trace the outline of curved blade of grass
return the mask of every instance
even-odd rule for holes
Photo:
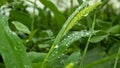
[[[26,51],[24,45],[23,45],[21,40],[17,37],[17,35],[10,30],[8,26],[8,21],[6,17],[2,15],[0,15],[0,52],[3,58],[6,68],[31,68],[31,65],[29,60],[28,59],[28,55],[27,57]]]
[[[67,20],[58,34],[50,50],[43,63],[44,66],[44,64],[48,59],[49,56],[53,50],[56,44],[58,44],[58,43],[63,37],[72,27],[77,21],[81,19],[87,14],[97,7],[97,6],[101,4],[101,2],[97,2],[91,6],[87,7],[82,10],[80,9],[83,8],[85,6],[86,2],[81,5],[83,6],[81,6],[74,12],[73,13]],[[81,11],[80,12],[80,10],[81,10]]]
[[[49,57],[49,61],[51,61],[51,62],[55,60],[59,57],[65,52],[68,47],[70,47],[70,43],[71,44],[76,41],[84,37],[88,37],[90,33],[88,32],[90,31],[83,31],[85,30],[78,32],[73,32],[68,34],[70,35],[68,35],[59,43],[57,43],[59,44],[55,46],[53,51],[52,52]]]

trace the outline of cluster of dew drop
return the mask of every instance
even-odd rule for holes
[[[24,65],[24,68],[33,68],[29,65]]]
[[[61,43],[64,43],[62,44],[68,47],[69,47],[69,45],[75,41],[80,39],[80,38],[89,36],[90,32],[84,30],[79,32],[78,31],[74,32],[73,32],[70,34],[65,38],[63,40]]]
[[[55,58],[57,56],[59,59],[60,57],[60,55],[63,54],[63,53],[70,45],[71,44],[75,41],[76,41],[83,37],[88,37],[90,33],[89,31],[84,30],[82,31],[81,31],[77,32],[79,31],[73,32],[69,34],[65,37],[64,38],[62,41],[55,46],[53,52],[51,54],[50,58]],[[63,52],[58,52],[61,51]]]

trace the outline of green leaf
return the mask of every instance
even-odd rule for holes
[[[97,43],[101,41],[107,37],[107,35],[95,35],[97,36],[93,36],[90,41],[90,42],[95,43]]]
[[[74,63],[69,63],[69,64],[64,67],[66,68],[73,68],[74,67]]]
[[[114,61],[113,61],[115,58],[120,56],[120,53],[114,53],[113,55],[113,52],[110,56],[110,54],[108,55],[106,54],[104,48],[100,48],[100,46],[98,47],[93,49],[87,52],[86,57],[84,62],[85,62],[84,66],[86,67],[84,68],[107,68],[105,67],[113,68],[114,64]],[[119,45],[119,43],[118,43],[114,45]],[[119,48],[119,47],[118,46],[118,48]],[[117,48],[117,50],[118,50],[118,49]],[[117,51],[116,50],[116,52],[117,52]]]
[[[28,27],[23,24],[17,21],[12,21],[12,25],[13,23],[14,25],[18,31],[20,31],[24,33],[30,34],[30,30],[27,28]]]
[[[49,61],[53,61],[57,59],[59,57],[65,52],[68,47],[70,47],[70,44],[74,43],[73,42],[78,40],[84,37],[88,37],[90,33],[87,31],[83,31],[85,30],[78,32],[74,32],[70,33],[59,43],[57,43],[59,44],[55,46],[54,49],[49,57]]]
[[[66,62],[66,64],[73,63],[75,63],[79,61],[81,53],[80,55],[80,51],[77,52],[75,52],[71,54],[68,58]]]
[[[66,62],[66,66],[67,65],[71,63],[73,63],[76,68],[77,68],[77,66],[80,60],[81,56],[80,51],[76,52],[75,52],[71,54],[68,58]]]
[[[51,46],[48,44],[39,44],[38,47],[41,48],[47,48]]]
[[[110,65],[109,66],[111,65],[109,61],[113,60],[114,59],[119,56],[120,56],[120,54],[112,54],[114,55],[110,55],[99,60],[94,61],[91,63],[85,66],[85,68],[94,68],[92,67],[96,66],[100,64],[104,64],[103,63],[109,62]],[[109,63],[107,63],[107,64],[108,64]],[[113,65],[113,64],[112,63],[112,65]],[[113,68],[113,67],[112,66],[112,68]]]
[[[77,0],[80,6],[83,2],[83,0]]]
[[[16,37],[18,36],[10,30],[8,26],[8,20],[5,16],[1,15],[0,16],[0,40],[1,38],[0,43],[0,54],[2,55],[6,68],[31,68],[31,66],[30,62],[26,53],[26,50],[23,44],[22,45],[22,41],[18,38],[20,37]]]
[[[31,16],[26,13],[21,11],[16,10],[12,10],[10,11],[11,17],[10,15],[10,20],[14,21],[18,21],[25,25],[30,29],[31,28],[32,18],[30,17]]]
[[[114,33],[120,33],[120,25],[116,25],[112,27],[107,30],[107,32]]]
[[[37,62],[39,63],[32,63],[32,68],[41,68],[40,65],[42,65],[42,62]]]
[[[46,57],[44,61],[43,66],[44,66],[44,64],[48,59],[50,55],[52,53],[52,51],[54,52],[53,50],[54,50],[54,47],[58,46],[59,47],[57,44],[60,42],[60,40],[64,37],[65,34],[74,26],[74,25],[78,20],[82,19],[84,16],[96,8],[98,6],[101,4],[101,2],[96,2],[96,3],[88,7],[86,7],[85,8],[81,10],[81,8],[83,8],[86,5],[86,2],[82,4],[84,4],[74,11],[76,11],[71,14],[71,16],[67,20],[58,34],[53,44],[53,43],[51,48],[47,56]],[[62,46],[62,47],[66,47],[66,46]],[[58,52],[61,52],[57,50]],[[57,54],[55,50],[55,53]],[[66,49],[66,48],[63,48]],[[52,58],[52,59],[54,59]],[[81,11],[80,11],[81,10]],[[61,49],[60,49],[61,50]],[[54,55],[54,54],[53,55]]]
[[[41,3],[45,5],[43,6],[45,6],[51,10],[54,14],[56,19],[59,24],[57,25],[61,26],[65,21],[65,17],[64,16],[57,8],[51,1],[47,0],[40,0]]]
[[[84,67],[85,66],[89,64],[91,64],[91,62],[93,62],[97,60],[102,59],[105,54],[104,48],[100,46],[96,46],[98,47],[92,49],[88,51],[85,57],[84,63]]]
[[[104,29],[104,30],[109,29],[112,25],[113,23],[108,21],[104,21],[99,19],[96,19],[96,22],[97,28]],[[106,28],[106,26],[107,26],[107,27]]]
[[[118,52],[120,45],[119,47],[120,42],[116,42],[118,43],[114,43],[110,49],[109,52],[109,54],[114,54]]]
[[[30,52],[28,53],[29,59],[30,59],[32,63],[42,62],[47,54],[45,53],[32,52]]]
[[[84,15],[88,14],[91,11],[94,9],[100,4],[100,2],[95,3],[94,5],[87,7],[82,10],[81,10],[81,7],[78,8],[78,9],[76,9],[76,11],[71,14],[71,16],[67,20],[63,26],[59,33],[57,36],[54,42],[53,45],[56,45],[63,37],[73,26],[79,20],[82,19],[84,17]],[[81,10],[81,11],[80,10]]]

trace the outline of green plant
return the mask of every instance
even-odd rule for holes
[[[90,0],[83,1],[81,0],[76,0],[79,4],[78,6],[74,6],[73,0],[70,0],[70,8],[65,9],[64,11],[60,11],[58,6],[51,0],[33,0],[35,1],[29,0],[28,1],[22,0],[0,0],[0,68],[103,68],[107,67],[112,68],[119,68],[119,61],[120,51],[119,47],[120,35],[120,22],[119,18],[120,16],[113,7],[113,5],[109,3],[108,4],[109,0],[101,0],[101,2],[96,2],[92,4],[94,5],[90,5]],[[44,7],[39,7],[38,3],[42,3]],[[62,0],[58,0],[56,4],[62,3]],[[28,10],[29,8],[33,9],[33,12],[32,12]],[[9,10],[9,15],[7,15],[8,11],[5,10]]]

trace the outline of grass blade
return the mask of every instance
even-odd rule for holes
[[[75,12],[73,12],[73,14],[67,20],[58,34],[48,54],[45,59],[43,63],[43,67],[46,61],[48,61],[48,58],[52,52],[54,48],[58,44],[58,42],[60,42],[60,41],[63,37],[72,27],[79,20],[82,19],[84,16],[93,10],[99,5],[101,4],[101,2],[96,2],[95,4],[92,5],[92,6],[90,6],[83,9],[83,10],[81,10],[81,7],[78,8]],[[82,6],[84,6],[84,2]],[[80,10],[81,10],[81,11]]]
[[[70,34],[66,36],[59,44],[55,46],[54,50],[52,52],[49,57],[49,61],[54,61],[64,53],[69,46],[70,48],[70,44],[71,44],[76,41],[84,37],[88,37],[89,36],[89,32],[87,31],[83,31],[85,30],[79,32],[75,32],[69,33]]]
[[[3,58],[6,68],[31,68],[31,65],[29,59],[28,61],[28,56],[27,56],[25,48],[23,44],[22,45],[22,41],[18,38],[16,34],[11,31],[8,26],[8,21],[6,17],[2,15],[0,15],[0,40],[1,38],[0,43],[0,52]]]

